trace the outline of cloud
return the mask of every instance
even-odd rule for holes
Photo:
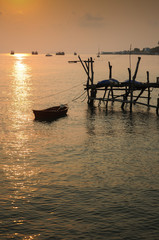
[[[93,15],[89,13],[86,13],[80,20],[80,25],[83,27],[101,27],[103,25],[104,19],[104,18],[99,16]]]

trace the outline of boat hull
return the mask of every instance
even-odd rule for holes
[[[64,105],[65,106],[56,106],[51,108],[40,110],[33,110],[33,112],[35,116],[35,120],[46,121],[52,121],[65,116],[67,115],[68,107]]]

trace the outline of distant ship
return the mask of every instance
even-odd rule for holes
[[[100,51],[98,51],[97,56],[98,57],[100,57]]]
[[[38,52],[36,51],[32,51],[32,55],[38,55]]]
[[[14,51],[11,51],[10,54],[13,55],[14,55]]]
[[[52,55],[48,53],[49,54],[44,55],[48,57],[52,56]]]
[[[65,53],[63,52],[56,52],[56,55],[65,55]]]

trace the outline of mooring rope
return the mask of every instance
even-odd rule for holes
[[[82,101],[80,102],[84,102],[87,97],[87,94]],[[85,91],[85,93],[86,93],[86,92]]]
[[[81,97],[87,92],[85,90],[81,95],[72,99],[72,102],[75,101]]]
[[[83,83],[85,82],[81,83],[77,85],[75,85],[72,87],[61,91],[47,96],[39,97],[35,98],[34,101],[47,98],[50,97],[58,95],[68,91],[79,86],[85,84]],[[83,94],[82,93],[82,95],[83,95]]]

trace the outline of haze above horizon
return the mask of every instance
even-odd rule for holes
[[[47,52],[64,51],[68,53],[71,53],[75,51],[79,53],[90,53],[97,52],[98,48],[102,51],[116,51],[129,49],[131,43],[133,47],[143,48],[146,47],[156,47],[159,40],[159,17],[158,13],[159,5],[159,0],[114,0],[110,1],[106,0],[75,0],[0,0],[0,20],[1,38],[0,53],[13,51],[18,52],[30,52],[36,50],[40,52]]]

